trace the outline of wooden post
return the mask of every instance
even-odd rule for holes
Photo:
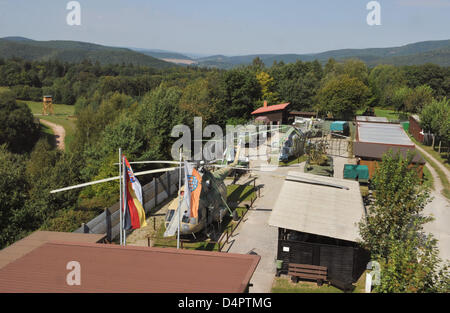
[[[441,152],[441,145],[442,141],[440,139],[439,144],[439,155]]]
[[[157,186],[158,182],[156,176],[153,180],[154,184],[154,188],[155,202],[155,208],[158,204],[157,192],[158,190]]]
[[[167,187],[168,197],[170,197],[171,193],[171,188],[170,175],[170,171],[168,172],[166,172],[167,180]]]
[[[105,211],[106,227],[107,240],[110,242],[112,241],[112,229],[111,218],[111,214],[109,209],[108,207]]]

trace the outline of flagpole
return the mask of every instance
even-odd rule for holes
[[[125,163],[125,158],[126,157],[122,156],[123,175],[123,187],[124,195],[123,193],[124,209],[124,215],[125,215],[125,211],[127,208],[125,204],[127,203],[127,192],[126,194],[127,187],[126,176],[126,172],[124,171],[127,171]],[[126,246],[126,231],[124,227],[123,232],[123,245]],[[123,217],[123,221],[125,221],[125,216]]]
[[[122,157],[121,148],[119,148],[119,181],[120,191],[119,189],[120,196],[119,215],[120,218],[119,223],[120,241],[120,245],[122,245],[122,233],[123,227],[122,212],[123,208],[122,195]]]
[[[177,244],[177,249],[179,249],[180,245],[180,239],[181,221],[181,208],[180,204],[181,200],[181,163],[182,159],[181,148],[179,150],[180,165],[179,170],[179,186],[178,205],[178,225]],[[186,186],[186,181],[185,184]],[[185,191],[186,193],[186,190]]]

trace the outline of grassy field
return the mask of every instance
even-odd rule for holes
[[[400,118],[400,114],[394,110],[389,108],[385,108],[375,107],[374,110],[376,116],[379,117],[385,117],[389,119],[387,120],[399,120]],[[357,111],[357,115],[360,115],[366,110],[364,109]]]
[[[68,118],[74,115],[74,106],[62,104],[54,104],[54,115],[50,115],[42,116],[42,103],[40,102],[29,101],[17,100],[19,102],[26,103],[30,108],[33,114],[37,114],[36,118],[37,117],[40,119],[46,120],[54,123],[63,126],[66,132],[65,143],[66,149],[73,140],[76,127],[74,118]]]
[[[294,283],[287,277],[275,277],[274,280],[271,291],[273,293],[343,293],[343,291],[333,286],[325,284],[321,286],[317,286],[316,282],[311,282],[299,281],[298,283]],[[353,293],[365,293],[365,273],[363,273],[359,279],[354,285]]]
[[[434,179],[429,170],[426,166],[424,166],[423,171],[423,182],[424,186],[429,188],[434,189]]]
[[[26,100],[19,100],[18,98],[17,102],[26,103],[33,113],[40,119],[46,120],[60,125],[64,127],[66,133],[65,142],[66,150],[69,145],[73,140],[76,127],[74,118],[68,118],[74,115],[74,106],[70,105],[60,104],[54,104],[54,115],[48,116],[42,116],[42,102],[38,102]],[[47,135],[45,136],[53,135],[51,129],[41,124],[43,134]],[[0,86],[0,92],[3,91],[9,90],[10,87]]]
[[[280,162],[280,166],[286,166],[295,165],[304,162],[306,162],[307,158],[307,155],[305,154],[297,158],[293,158],[287,162]]]
[[[449,179],[446,175],[437,164],[425,155],[422,154],[422,155],[426,162],[430,164],[437,173],[439,177],[444,188],[442,192],[442,193],[446,198],[450,199],[450,184]],[[410,135],[409,134],[410,139],[418,146],[419,146],[434,156],[435,155],[428,151],[431,149],[433,148],[425,146],[416,141],[414,137]],[[442,163],[448,168],[448,164]],[[439,160],[436,156],[435,158]],[[424,174],[425,172],[425,167],[424,169]]]

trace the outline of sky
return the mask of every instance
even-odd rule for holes
[[[112,46],[167,50],[188,53],[238,55],[270,53],[313,53],[346,48],[363,48],[399,46],[420,41],[450,39],[450,0],[379,0],[381,25],[369,26],[366,19],[371,10],[366,9],[369,0],[177,0],[78,0],[81,8],[81,25],[68,26],[66,19],[71,10],[66,9],[69,0],[0,0],[0,37],[21,36],[36,40],[72,40],[89,42]]]

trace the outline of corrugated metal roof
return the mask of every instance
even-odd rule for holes
[[[106,236],[103,234],[94,234],[74,233],[43,231],[36,231],[28,236],[1,250],[0,251],[0,268],[13,261],[21,257],[49,241],[60,240],[68,242],[76,242],[95,243],[100,241]]]
[[[293,176],[302,179],[343,186],[343,189],[315,184],[304,183],[285,180],[275,206],[269,220],[269,225],[277,227],[351,241],[358,241],[359,235],[357,223],[360,221],[364,214],[364,208],[358,182],[297,172],[289,172],[289,176]]]
[[[400,124],[371,123],[363,122],[357,122],[357,141],[361,142],[376,143],[394,145],[400,145],[414,147],[414,145],[405,132]]]
[[[386,117],[382,117],[368,116],[357,116],[356,119],[356,121],[367,122],[381,122],[388,123],[389,121]]]
[[[400,152],[404,159],[409,151],[415,153],[413,159],[413,163],[424,164],[426,163],[419,151],[414,148],[411,148],[399,146],[391,146],[383,144],[369,143],[359,142],[355,142],[353,148],[354,154],[356,157],[380,159],[381,160],[384,154],[391,150],[395,153]]]
[[[0,269],[0,292],[117,292],[188,293],[225,293],[244,292],[253,274],[260,259],[258,255],[243,255],[239,254],[160,248],[139,247],[98,244],[51,242],[40,246],[21,258]],[[81,285],[77,286],[69,286],[66,282],[66,278],[71,270],[66,269],[67,263],[74,260],[80,263]]]
[[[270,105],[272,106],[263,107],[259,108],[251,113],[252,115],[257,114],[269,112],[281,110],[283,110],[291,103],[282,103],[284,104]]]

